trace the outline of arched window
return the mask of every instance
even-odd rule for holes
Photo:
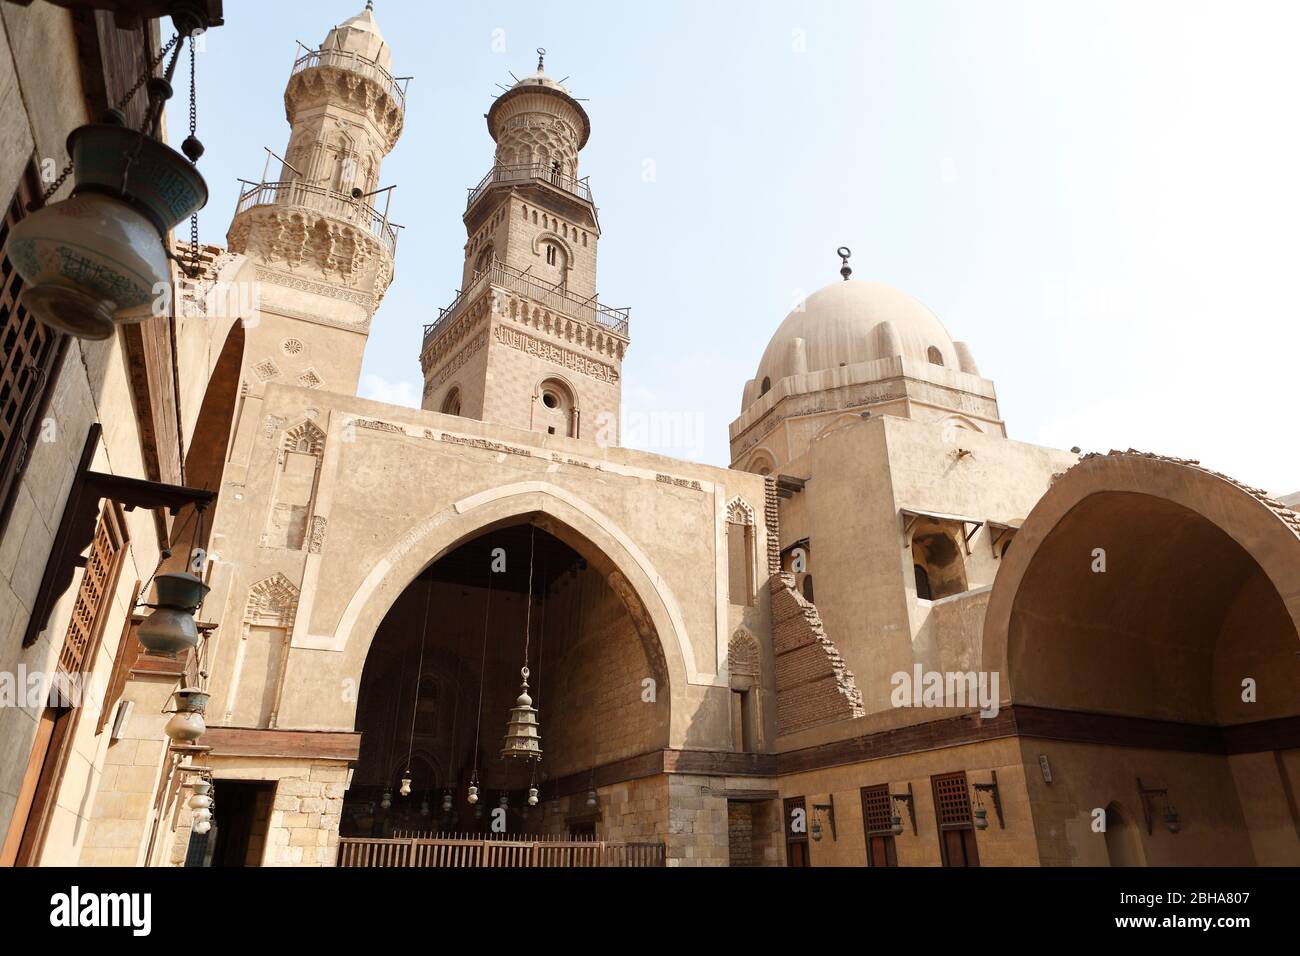
[[[457,416],[461,416],[462,401],[460,387],[454,387],[447,395],[442,404],[441,413]]]
[[[916,579],[917,598],[925,600],[935,600],[967,591],[966,575],[962,548],[951,533],[939,525],[932,522],[918,528],[912,536],[912,553]]]
[[[938,348],[934,346],[930,346],[927,350],[928,361],[933,364],[940,366],[944,365],[942,354]]]
[[[475,266],[475,273],[480,273],[486,270],[490,267],[494,257],[494,247],[489,243],[482,251],[477,258]]]
[[[576,433],[576,414],[574,397],[568,386],[557,380],[549,379],[541,383],[535,405],[534,430],[549,434],[570,437],[578,437]]]
[[[801,588],[804,598],[810,603],[815,603],[814,593],[813,578],[812,574],[808,573],[804,577]]]
[[[547,264],[552,266],[556,265],[558,251],[556,246],[552,244],[547,244],[546,249],[546,258]]]
[[[770,377],[765,376],[762,381],[760,389],[760,397],[770,391],[771,387],[771,382]]]

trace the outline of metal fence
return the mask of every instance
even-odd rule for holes
[[[404,836],[388,838],[340,837],[337,866],[349,868],[384,867],[454,868],[459,867],[549,867],[572,868],[607,867],[663,867],[665,854],[663,843],[637,843],[565,837],[526,835],[485,837],[481,834],[439,834],[435,836]]]

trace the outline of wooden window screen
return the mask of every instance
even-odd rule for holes
[[[95,647],[104,626],[107,609],[125,553],[127,537],[121,509],[115,502],[107,501],[104,505],[90,548],[81,582],[59,659],[59,667],[69,675],[76,674],[93,661],[86,660]]]
[[[13,492],[27,460],[29,448],[40,428],[39,416],[66,346],[67,337],[44,325],[28,312],[22,302],[23,283],[8,257],[0,257],[0,320],[2,351],[0,355],[0,526],[7,514]],[[29,164],[0,222],[0,249],[6,243],[12,227],[25,216],[27,202],[39,199],[41,186],[34,165]]]
[[[884,784],[861,788],[861,795],[864,825],[866,833],[881,832],[892,832],[892,818],[889,785]]]
[[[968,827],[972,825],[972,814],[966,774],[962,772],[933,776],[932,781],[936,811],[940,828]]]

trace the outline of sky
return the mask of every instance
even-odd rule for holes
[[[376,17],[392,49],[395,75],[411,75],[403,136],[382,167],[381,186],[396,184],[390,216],[403,225],[393,282],[373,323],[360,385],[363,396],[419,407],[421,327],[456,295],[463,260],[465,191],[488,172],[494,151],[483,117],[500,85],[534,70],[537,46],[547,48],[546,71],[584,99],[594,130],[580,161],[600,211],[599,299],[631,310],[631,343],[623,367],[623,444],[726,466],[727,429],[772,332],[803,297],[838,278],[837,246],[851,247],[854,277],[893,285],[929,305],[995,383],[1009,438],[1088,452],[1130,448],[1191,459],[1278,494],[1300,491],[1300,460],[1295,433],[1300,253],[1300,120],[1293,97],[1300,86],[1300,3],[942,2],[938,0],[814,2],[460,3],[376,0]],[[203,240],[222,244],[242,179],[261,179],[266,146],[281,154],[289,138],[282,98],[298,41],[316,48],[332,25],[362,10],[364,0],[225,0],[226,24],[208,34],[199,66],[199,128],[211,198],[200,219]]]

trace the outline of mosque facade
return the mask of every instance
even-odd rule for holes
[[[1300,517],[1283,501],[1189,461],[1129,450],[1087,455],[1014,441],[972,348],[906,292],[856,277],[846,248],[836,276],[777,326],[729,426],[730,467],[708,466],[620,446],[621,373],[636,330],[629,311],[598,299],[599,215],[581,155],[593,128],[585,106],[538,63],[488,110],[483,177],[467,194],[461,290],[422,331],[422,407],[399,407],[356,396],[369,327],[393,278],[398,235],[380,184],[383,158],[401,145],[407,94],[370,6],[295,61],[283,96],[290,133],[274,176],[245,188],[223,246],[202,248],[203,279],[180,283],[172,329],[179,399],[176,486],[215,491],[210,508],[122,510],[107,493],[95,508],[107,563],[80,571],[35,627],[42,568],[57,547],[58,488],[77,485],[76,454],[36,449],[0,552],[13,620],[4,666],[55,670],[76,630],[87,672],[103,678],[82,716],[37,702],[9,720],[0,757],[0,824],[8,864],[447,866],[468,858],[505,865],[1294,865],[1300,862],[1300,685],[1295,674],[1300,601]],[[105,407],[142,422],[127,340],[105,346],[102,380],[55,393],[53,412],[91,428],[90,463],[148,474],[151,428],[111,429]],[[137,647],[153,574],[182,562],[194,540],[205,554],[200,651],[175,662]],[[178,685],[205,695],[204,734],[181,742],[166,729]],[[62,15],[37,7],[6,25],[61,37]],[[227,306],[226,289],[257,287],[256,312]],[[195,792],[211,793],[210,826],[197,826]]]

